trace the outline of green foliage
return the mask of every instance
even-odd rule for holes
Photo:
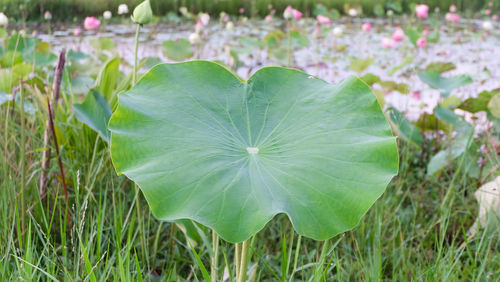
[[[172,60],[177,61],[182,61],[190,58],[193,57],[193,52],[192,47],[189,41],[185,39],[180,39],[176,40],[168,40],[163,43],[163,52],[164,56]]]
[[[416,126],[410,123],[400,112],[393,108],[391,108],[388,112],[390,120],[395,126],[395,131],[398,136],[402,138],[406,141],[410,141],[414,144],[421,146],[423,141],[422,135],[420,129]]]
[[[482,111],[487,111],[488,109],[488,104],[493,96],[500,94],[500,89],[494,89],[496,90],[488,91],[484,91],[479,94],[478,97],[474,98],[469,98],[462,102],[458,107],[458,108],[472,113],[476,113]]]
[[[112,112],[110,107],[108,103],[104,97],[100,92],[96,90],[92,90],[87,96],[82,104],[77,104],[73,105],[75,112],[76,116],[80,122],[85,124],[94,130],[109,144],[110,138],[110,134],[107,125],[111,116]]]
[[[397,171],[398,156],[394,138],[374,95],[366,85],[356,78],[350,78],[339,85],[330,85],[299,71],[275,67],[258,70],[247,82],[243,82],[223,67],[210,62],[196,61],[187,63],[157,65],[128,92],[120,95],[118,107],[110,120],[111,140],[111,155],[116,169],[137,183],[141,188],[155,216],[165,220],[189,218],[211,227],[224,239],[231,242],[243,241],[261,230],[269,220],[279,213],[287,213],[299,234],[319,240],[324,240],[354,227],[372,204],[383,192],[387,184]]]
[[[445,77],[441,76],[439,71],[433,69],[431,70],[418,72],[418,75],[421,80],[430,86],[436,89],[440,90],[442,97],[448,97],[452,90],[473,82],[471,77],[468,75],[463,75],[465,74],[449,77]]]
[[[369,66],[373,64],[375,58],[373,57],[369,57],[364,59],[358,58],[353,58],[351,61],[350,65],[350,69],[356,72],[358,75],[368,68]]]

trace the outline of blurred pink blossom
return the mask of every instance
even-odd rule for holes
[[[416,43],[419,48],[426,48],[427,44],[427,39],[424,37],[422,37],[418,39]]]
[[[445,19],[448,21],[454,22],[458,22],[460,20],[461,16],[459,14],[453,13],[448,13],[445,15]]]
[[[97,18],[93,17],[86,17],[84,21],[84,28],[88,30],[95,30],[99,29],[101,22]]]
[[[271,22],[273,19],[273,17],[272,16],[268,14],[265,18],[266,23],[267,22]]]
[[[317,16],[317,21],[321,24],[327,25],[331,24],[331,22],[330,18],[320,15]]]
[[[372,24],[367,22],[368,23],[364,23],[362,26],[362,30],[366,32],[369,32],[371,30],[372,26]]]
[[[395,42],[392,39],[384,37],[381,41],[381,45],[386,48],[391,48],[395,46]]]
[[[414,99],[419,100],[420,100],[421,96],[421,92],[418,90],[414,91],[413,90],[412,96]]]
[[[403,30],[399,27],[394,31],[393,35],[392,33],[392,38],[395,42],[399,42],[403,40],[405,35]]]
[[[416,14],[418,18],[420,18],[424,19],[428,17],[428,12],[429,8],[428,6],[424,4],[421,4],[416,6]]]
[[[292,13],[294,18],[297,20],[302,18],[303,14],[299,11],[297,9],[293,9]]]
[[[430,33],[430,30],[429,29],[424,29],[423,34],[423,35],[427,37]]]
[[[74,29],[73,32],[74,36],[80,36],[82,33],[82,29],[79,27],[78,27]]]
[[[485,12],[486,15],[490,15],[491,14],[491,10],[490,9],[486,9]]]
[[[492,20],[496,21],[497,19],[498,21],[498,14],[497,16],[496,14],[492,16]]]
[[[456,12],[457,9],[455,5],[451,5],[449,8],[449,11],[452,12]]]

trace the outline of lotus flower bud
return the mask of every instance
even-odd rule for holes
[[[133,14],[131,18],[134,23],[142,25],[150,23],[152,19],[152,11],[151,7],[150,2],[149,0],[146,0],[140,4],[134,9]]]
[[[103,18],[106,19],[111,19],[112,15],[111,11],[105,11],[103,14]]]
[[[0,26],[7,26],[8,22],[8,18],[7,17],[4,13],[0,12]]]
[[[128,6],[125,4],[120,4],[118,7],[118,15],[128,14],[129,13]]]

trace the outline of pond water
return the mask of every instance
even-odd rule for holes
[[[344,32],[342,36],[336,36],[330,31],[324,33],[321,39],[314,37],[315,21],[308,19],[294,25],[309,37],[310,46],[293,51],[293,61],[292,66],[335,84],[350,75],[356,75],[349,67],[352,57],[365,58],[372,56],[376,59],[362,74],[371,73],[378,75],[383,80],[389,80],[410,85],[410,94],[403,94],[393,91],[385,95],[386,103],[405,113],[410,120],[416,120],[423,110],[430,113],[441,99],[438,90],[433,89],[419,80],[416,70],[424,67],[431,62],[453,62],[457,68],[444,75],[469,74],[474,82],[453,91],[452,95],[463,98],[475,96],[484,90],[500,88],[500,39],[495,27],[490,35],[480,30],[481,21],[477,20],[463,21],[456,25],[443,24],[440,30],[440,39],[438,43],[428,44],[427,49],[417,49],[406,39],[390,49],[383,48],[380,43],[383,37],[390,37],[395,27],[382,20],[363,19],[373,24],[372,30],[368,33],[361,30],[361,21],[346,21],[334,23],[333,26],[341,26]],[[196,57],[208,60],[218,60],[228,64],[231,59],[225,47],[244,48],[238,39],[244,37],[263,39],[270,31],[278,29],[284,30],[287,24],[283,22],[248,21],[235,23],[233,30],[226,30],[225,25],[215,22],[206,27],[203,33],[203,45],[194,52]],[[67,28],[54,31],[52,35],[40,34],[41,39],[50,42],[56,49],[67,48],[76,49],[88,53],[93,53],[89,40],[98,37],[110,37],[116,44],[116,52],[128,62],[132,62],[133,56],[135,26],[130,24],[103,25],[100,33],[85,31],[81,37],[73,37],[73,28]],[[162,42],[171,39],[187,38],[194,30],[194,23],[176,24],[161,24],[143,27],[140,39],[139,58],[150,57],[158,57],[166,62],[170,61],[162,54]],[[249,52],[240,54],[239,58],[244,64],[236,70],[239,76],[246,79],[260,67],[285,64],[269,55],[267,48],[254,48]],[[387,71],[400,64],[407,58],[413,56],[415,60],[390,76]],[[485,120],[484,114],[479,113],[474,121],[479,128]],[[466,117],[471,120],[471,116]]]

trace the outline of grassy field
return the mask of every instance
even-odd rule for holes
[[[223,11],[236,15],[240,14],[240,8],[245,8],[244,14],[248,16],[264,16],[269,13],[268,5],[272,4],[279,14],[287,5],[291,5],[307,14],[311,14],[315,4],[321,3],[329,8],[335,8],[340,12],[344,12],[344,4],[350,5],[361,6],[365,15],[373,16],[375,6],[387,7],[401,7],[401,12],[412,13],[412,4],[427,3],[433,11],[436,6],[443,11],[447,11],[450,5],[455,4],[459,10],[466,11],[470,13],[478,11],[487,6],[488,0],[473,1],[469,0],[433,0],[411,1],[406,0],[396,1],[362,0],[320,0],[316,1],[308,0],[188,0],[151,0],[154,14],[158,16],[165,15],[170,11],[177,12],[179,7],[183,6],[187,7],[193,12],[208,12],[215,16]],[[42,18],[44,9],[52,12],[54,20],[59,21],[63,20],[70,21],[76,18],[82,18],[86,16],[100,16],[106,9],[116,13],[118,5],[126,3],[130,9],[138,4],[141,0],[0,0],[0,7],[6,14],[16,17],[21,17],[23,13],[31,20]],[[500,3],[498,0],[492,0],[496,3]]]
[[[57,107],[56,126],[62,146],[61,156],[69,191],[69,207],[65,203],[60,177],[52,180],[43,199],[37,194],[42,154],[44,114],[26,115],[16,107],[0,107],[1,156],[0,223],[0,276],[3,280],[46,281],[50,280],[81,281],[165,281],[202,279],[202,271],[197,261],[197,255],[207,270],[210,266],[212,249],[209,231],[201,226],[193,226],[189,236],[196,253],[192,252],[182,225],[157,221],[152,215],[140,191],[123,176],[117,176],[111,164],[107,145],[92,131],[76,121],[67,95]],[[355,229],[323,243],[297,236],[285,216],[278,216],[259,233],[252,248],[255,281],[334,281],[416,280],[421,281],[497,281],[500,276],[500,243],[498,231],[485,230],[468,237],[467,232],[477,216],[474,195],[478,183],[468,178],[462,170],[460,159],[438,179],[424,180],[423,170],[434,144],[426,144],[424,153],[400,142],[401,166],[399,176],[393,180],[388,189]],[[221,243],[217,264],[219,278],[223,275],[225,267],[233,267],[233,245]],[[52,171],[57,176],[58,168],[54,157]]]

